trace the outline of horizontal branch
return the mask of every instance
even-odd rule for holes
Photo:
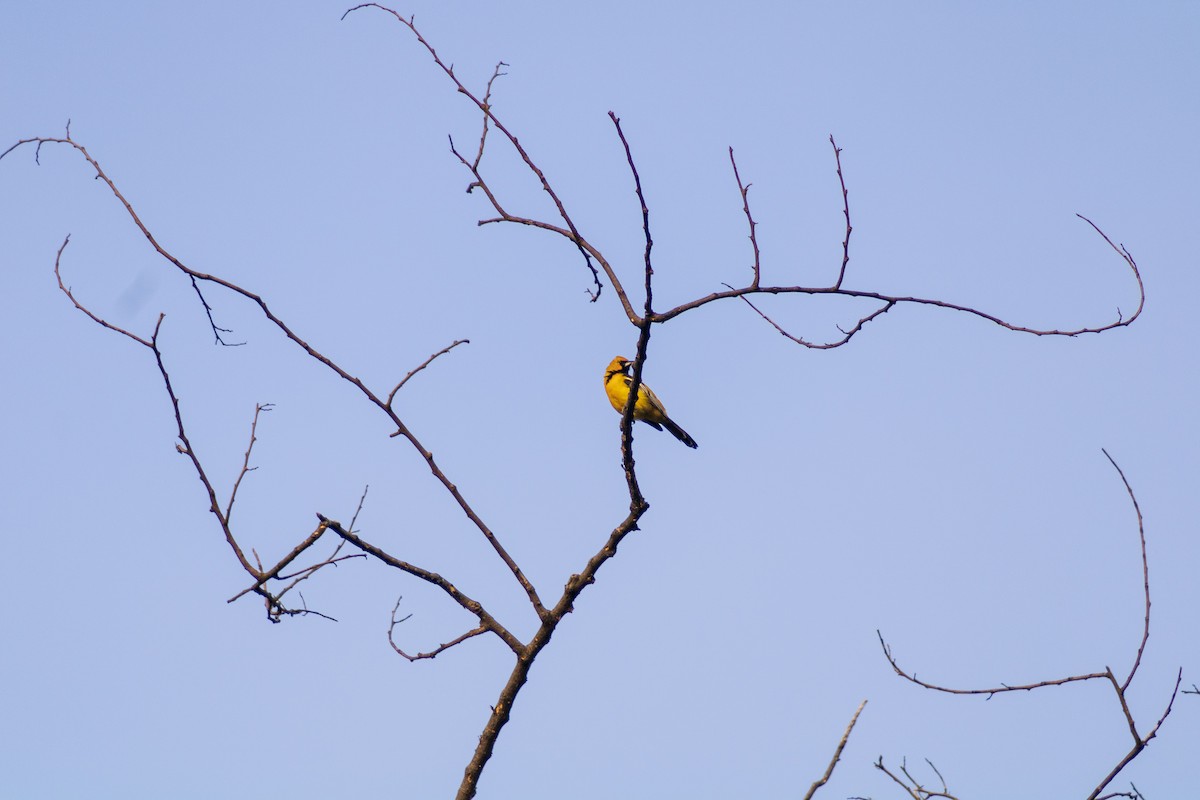
[[[1064,685],[1068,683],[1108,678],[1110,673],[1106,671],[1085,674],[1024,684],[1002,684],[997,687],[978,689],[961,689],[948,687],[920,680],[915,673],[909,673],[899,666],[890,647],[883,638],[881,633],[878,629],[876,632],[885,656],[897,675],[924,688],[944,693],[962,695],[985,695],[990,696],[1006,692],[1028,691],[1049,686]]]
[[[792,340],[809,347],[825,348],[844,344],[867,322],[898,305],[924,305],[969,314],[1011,331],[1039,336],[1062,336],[1073,337],[1085,334],[1095,334],[1132,324],[1143,312],[1145,300],[1144,285],[1135,261],[1125,248],[1116,246],[1103,231],[1087,218],[1077,215],[1092,227],[1126,263],[1135,279],[1138,289],[1138,304],[1133,314],[1126,317],[1118,310],[1117,319],[1106,324],[1068,329],[1030,327],[1013,324],[993,314],[968,306],[938,299],[832,287],[778,286],[748,286],[737,288],[727,285],[726,291],[712,293],[664,312],[654,313],[653,323],[664,323],[686,312],[719,300],[734,298],[744,299],[757,294],[800,294],[814,296],[835,296],[871,300],[882,304],[880,308],[862,319],[842,340],[832,345],[812,344],[789,334],[777,325],[776,329]]]

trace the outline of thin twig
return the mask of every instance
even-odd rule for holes
[[[837,348],[847,343],[851,338],[862,330],[866,324],[891,310],[896,304],[891,302],[885,304],[869,314],[859,319],[849,331],[838,328],[843,334],[842,338],[831,342],[823,343],[817,343],[806,340],[792,334],[786,330],[760,309],[744,295],[740,295],[740,299],[744,302],[782,335],[790,340],[807,348],[821,350]]]
[[[243,464],[231,490],[225,513],[226,521],[230,520],[233,506],[239,489],[243,479],[248,473],[258,468],[249,466],[252,449],[257,440],[256,433],[260,413],[264,411],[270,411],[274,408],[273,404],[256,404],[255,412],[253,417],[248,445],[244,455]]]
[[[403,599],[401,595],[392,611],[391,620],[388,628],[387,635],[389,643],[395,652],[411,662],[427,659],[432,659],[441,653],[469,639],[489,631],[486,625],[482,624],[448,642],[441,644],[432,651],[420,653],[413,655],[406,652],[395,643],[394,632],[396,626],[411,618],[411,614],[397,620],[396,614]]]
[[[748,223],[749,231],[749,238],[752,246],[753,258],[752,273],[753,277],[750,285],[751,289],[758,289],[761,275],[761,261],[760,252],[756,236],[757,223],[753,218],[748,201],[748,195],[751,184],[742,182],[734,154],[732,145],[729,149],[730,160],[743,204],[743,211]]]
[[[456,340],[446,347],[435,353],[428,358],[417,367],[412,370],[392,389],[387,398],[386,404],[389,408],[391,407],[395,396],[404,385],[415,375],[430,365],[435,359],[462,344],[469,343],[468,339]],[[398,435],[394,432],[393,436]]]
[[[1118,473],[1127,491],[1137,518],[1143,571],[1144,605],[1144,619],[1143,634],[1132,666],[1129,673],[1120,686],[1122,693],[1128,688],[1140,665],[1150,632],[1150,620],[1151,604],[1147,549],[1143,517],[1136,497],[1123,471],[1106,449],[1102,449],[1103,453]]]
[[[907,768],[906,759],[902,760],[900,772],[905,777],[901,778],[885,766],[882,755],[873,765],[888,776],[894,782],[902,788],[908,796],[914,800],[930,800],[930,798],[943,798],[943,800],[957,800],[956,796],[950,794],[943,777],[930,760],[924,759],[942,782],[943,788],[940,792],[927,789],[915,778]],[[863,798],[850,798],[850,800],[866,800]]]
[[[843,202],[843,211],[846,222],[845,234],[843,240],[843,257],[838,276],[833,288],[840,289],[843,283],[849,260],[849,249],[850,239],[853,229],[851,222],[848,200],[848,193],[845,182],[840,157],[842,150],[836,144],[834,137],[830,135],[829,140],[834,151],[837,175],[839,180]]]
[[[1002,684],[996,687],[980,689],[966,689],[952,688],[919,680],[915,673],[910,673],[901,668],[893,655],[891,647],[883,638],[881,633],[878,629],[876,632],[885,656],[897,675],[924,688],[948,694],[967,695],[985,695],[989,697],[1000,693],[1020,691],[1029,691],[1049,686],[1064,685],[1068,683],[1108,678],[1109,672],[1097,672],[1035,682],[1027,684]]]
[[[494,83],[497,78],[508,74],[500,70],[510,65],[500,60],[496,66],[492,75],[487,84],[482,103],[486,110],[491,108],[491,97]],[[486,112],[483,117],[482,129],[476,157],[473,163],[472,173],[478,171],[484,153],[489,125],[489,116]],[[468,193],[472,189],[468,188]]]

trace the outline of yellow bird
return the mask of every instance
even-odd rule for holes
[[[694,449],[698,446],[694,439],[678,425],[669,418],[663,404],[649,387],[642,383],[639,387],[638,394],[633,411],[633,419],[642,421],[659,430],[665,429],[687,446]],[[611,404],[619,413],[623,413],[629,397],[629,388],[632,381],[630,374],[632,362],[625,358],[618,356],[611,361],[605,371],[604,378],[605,391]]]

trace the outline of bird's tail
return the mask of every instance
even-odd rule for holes
[[[676,438],[690,448],[696,449],[698,445],[692,437],[678,425],[668,418],[662,421],[663,426]]]

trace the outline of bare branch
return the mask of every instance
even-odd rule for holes
[[[495,634],[520,656],[527,647],[511,633],[486,610],[481,603],[468,596],[439,574],[427,570],[394,557],[374,545],[367,542],[338,523],[319,514],[318,518],[324,526],[364,552],[374,557],[383,563],[407,573],[439,588],[460,606],[479,619],[487,630]]]
[[[122,204],[136,225],[157,252],[187,274],[207,316],[216,342],[223,345],[234,346],[242,343],[231,344],[224,341],[221,335],[229,330],[218,326],[213,318],[211,305],[206,300],[197,282],[207,278],[201,274],[187,269],[176,259],[162,248],[152,234],[142,222],[130,203],[84,146],[74,141],[70,136],[68,123],[66,138],[42,137],[20,140],[0,155],[0,160],[21,145],[37,142],[36,154],[40,154],[41,146],[46,143],[67,144],[83,156],[96,173],[95,177],[103,181],[114,195]],[[118,329],[105,325],[114,331]]]
[[[340,552],[346,544],[346,540],[339,540],[332,553],[323,560],[310,565],[290,574],[281,574],[284,569],[319,540],[327,527],[322,523],[307,537],[273,567],[269,570],[264,570],[260,561],[258,565],[259,575],[255,583],[226,601],[231,603],[248,593],[253,592],[263,597],[267,605],[270,620],[278,623],[280,614],[289,613],[282,603],[282,598],[300,583],[312,577],[319,569],[348,560],[368,557],[363,553],[341,556]],[[276,593],[268,592],[264,587],[271,580],[292,581]],[[368,489],[365,487],[351,522],[351,531],[363,507]]]
[[[1119,687],[1122,695],[1130,684],[1140,665],[1150,632],[1150,616],[1151,606],[1147,551],[1143,517],[1136,497],[1123,471],[1105,448],[1101,450],[1118,473],[1124,485],[1129,496],[1137,518],[1143,571],[1144,605],[1144,621],[1143,634],[1132,666],[1128,675]]]
[[[298,615],[314,615],[332,622],[337,622],[337,619],[317,611],[308,608],[305,598],[300,594],[302,606],[300,609],[286,609],[280,606],[272,613],[277,617],[279,614]]]
[[[797,344],[814,349],[829,349],[846,344],[865,324],[899,304],[925,305],[965,313],[979,317],[1008,330],[1040,336],[1077,336],[1088,333],[1098,333],[1129,325],[1141,315],[1145,300],[1144,286],[1135,260],[1123,245],[1119,247],[1091,220],[1079,214],[1127,264],[1137,283],[1139,298],[1135,312],[1126,319],[1118,308],[1116,321],[1104,325],[1071,329],[1043,329],[1017,325],[972,307],[929,298],[893,295],[867,291],[855,291],[842,288],[849,259],[849,246],[852,229],[847,191],[840,156],[842,152],[831,135],[830,142],[834,151],[846,222],[846,230],[843,242],[843,257],[837,280],[832,287],[779,286],[763,287],[759,285],[760,271],[757,267],[757,245],[755,241],[756,265],[751,283],[739,289],[725,283],[727,291],[711,293],[653,316],[653,323],[663,323],[683,313],[715,301],[737,297],[742,299],[779,332]],[[789,333],[750,302],[746,296],[759,293],[784,294],[830,295],[873,300],[883,304],[875,311],[861,318],[850,331],[842,330],[844,338],[825,344],[818,344]],[[744,198],[749,186],[742,183],[735,166],[735,174]],[[751,232],[753,237],[754,223],[751,219]],[[745,211],[749,219],[749,208],[746,204]]]
[[[311,534],[298,544],[273,567],[263,572],[260,566],[254,573],[255,583],[230,598],[226,602],[231,603],[250,592],[260,592],[261,588],[270,580],[278,577],[281,571],[310,547],[318,541],[326,529],[326,525],[320,524]]]
[[[883,638],[881,632],[877,630],[877,634],[885,656],[897,675],[921,687],[944,693],[962,695],[985,695],[989,697],[999,693],[1018,691],[1029,691],[1049,686],[1063,685],[1074,682],[1109,678],[1109,672],[1097,672],[1018,685],[1002,684],[996,687],[981,689],[965,689],[951,688],[931,683],[918,679],[915,673],[909,673],[901,668],[894,657],[891,648]]]
[[[645,241],[644,256],[645,283],[647,292],[644,318],[649,319],[653,316],[651,308],[650,291],[650,277],[653,273],[651,255],[653,244],[649,221],[649,209],[643,191],[639,173],[632,155],[631,149],[621,126],[621,120],[610,110],[607,114],[613,123],[625,153],[627,162],[635,184],[635,192],[639,202],[642,219],[642,227]],[[631,389],[630,397],[636,397],[636,390]]]
[[[1100,796],[1095,800],[1110,800],[1113,798],[1126,798],[1129,800],[1147,800],[1140,792],[1135,785],[1131,783],[1131,791],[1114,792]]]
[[[1022,326],[1010,323],[994,315],[968,306],[930,298],[886,294],[878,292],[853,290],[833,287],[778,286],[731,288],[721,292],[714,292],[671,309],[654,315],[653,323],[664,323],[683,313],[719,300],[755,294],[801,294],[813,296],[829,295],[874,300],[884,304],[889,310],[891,306],[905,304],[920,305],[960,312],[983,319],[1007,330],[1039,336],[1061,336],[1074,337],[1086,334],[1095,334],[1130,325],[1139,317],[1144,307],[1145,296],[1143,283],[1135,261],[1123,247],[1118,248],[1090,219],[1079,216],[1093,227],[1128,265],[1137,283],[1139,294],[1139,304],[1133,315],[1125,317],[1118,312],[1118,320],[1102,325],[1069,329],[1044,329]],[[793,340],[810,347],[815,346],[791,336]],[[868,315],[864,321],[874,318]]]
[[[242,481],[246,474],[258,468],[249,466],[250,458],[253,447],[257,440],[256,433],[260,413],[264,411],[270,411],[274,408],[273,404],[256,404],[255,411],[252,422],[249,442],[245,453],[242,467],[231,490],[225,513],[226,521],[230,519],[233,506]]]
[[[652,253],[653,241],[649,224],[649,210],[642,190],[640,177],[618,117],[610,110],[609,116],[613,123],[624,150],[642,212],[643,230],[645,242],[644,255],[644,310],[639,326],[639,335],[625,407],[622,411],[620,427],[622,435],[622,461],[630,498],[630,516],[639,518],[648,508],[637,481],[632,447],[633,439],[632,432],[634,408],[642,382],[642,372],[647,355],[653,312],[653,276]],[[614,286],[619,295],[624,291],[622,287]],[[636,520],[632,529],[636,529]]]
[[[886,313],[894,307],[895,303],[887,303],[869,314],[859,319],[849,331],[838,328],[845,335],[840,339],[826,343],[815,343],[796,336],[788,332],[749,300],[743,293],[740,298],[744,302],[782,335],[790,340],[807,348],[820,350],[837,348],[845,344],[869,322]]]
[[[369,485],[365,485],[357,507],[351,519],[349,530],[354,531],[357,519],[361,512],[365,503],[365,499],[369,491]]]
[[[390,392],[387,399],[386,404],[389,408],[391,407],[395,396],[399,391],[414,375],[428,367],[434,360],[458,346],[465,343],[469,343],[469,339],[456,340],[446,347],[432,355],[418,366],[409,372]],[[398,433],[393,433],[392,436],[398,435]]]
[[[930,800],[930,798],[942,798],[946,800],[958,800],[956,796],[949,793],[944,779],[941,774],[929,759],[924,759],[942,783],[942,791],[926,789],[908,770],[906,760],[902,761],[900,771],[903,777],[893,772],[885,765],[881,755],[873,765],[889,777],[892,781],[902,788],[907,795],[914,800]],[[857,797],[849,800],[868,800],[865,798]]]
[[[483,117],[482,129],[476,157],[473,162],[471,168],[472,173],[477,172],[483,157],[489,125],[489,116],[486,112]],[[508,74],[501,71],[501,67],[510,66],[501,60],[494,69],[493,75],[488,81],[484,95],[482,105],[489,110],[491,106],[491,97],[494,83],[497,78]],[[467,191],[471,191],[470,186]]]
[[[327,566],[335,566],[344,561],[360,558],[367,559],[366,554],[362,553],[351,554],[342,556],[338,555],[346,543],[340,540],[332,553],[322,561],[315,563],[296,572],[288,574],[281,574],[274,577],[279,580],[289,580],[288,584],[273,596],[276,601],[280,600],[299,584],[311,578],[321,569]]]
[[[811,800],[817,790],[826,784],[831,777],[846,745],[859,716],[867,703],[865,698],[860,704],[849,723],[822,777],[813,783],[802,800]]]
[[[743,211],[747,219],[749,230],[749,238],[752,246],[753,258],[752,273],[753,277],[749,288],[758,289],[761,275],[761,261],[760,252],[756,237],[756,229],[757,225],[751,213],[748,202],[748,194],[751,184],[742,182],[734,155],[734,150],[732,146],[728,148],[730,160],[743,202]]]
[[[342,556],[336,555],[346,543],[342,540],[337,546],[332,554],[324,560],[303,568],[297,572],[275,576],[278,580],[290,580],[295,579],[292,584],[280,591],[278,596],[281,597],[289,591],[296,584],[312,576],[316,571],[325,566],[334,565],[348,560],[361,558],[366,559],[366,554],[361,553]]]
[[[599,253],[592,248],[584,246],[584,241],[558,195],[552,187],[542,170],[538,167],[518,140],[496,116],[489,102],[476,96],[456,76],[452,67],[445,64],[435,50],[416,28],[412,16],[406,19],[394,10],[377,3],[364,3],[348,9],[343,15],[343,20],[353,12],[366,8],[374,8],[391,15],[400,23],[408,28],[433,59],[436,64],[456,86],[458,92],[466,96],[510,143],[528,168],[538,179],[543,189],[553,202],[568,232],[558,231],[577,245],[584,256],[586,265],[591,273],[595,289],[593,300],[598,299],[603,287],[599,280],[598,274],[590,259]],[[615,276],[605,260],[597,258],[611,282],[615,280]],[[497,206],[497,211],[508,221],[532,224],[530,220],[510,218]],[[482,151],[471,170],[476,180],[482,185],[482,179],[477,170]],[[495,206],[494,197],[488,192],[489,198]],[[493,81],[488,81],[489,94]],[[481,135],[480,151],[484,148]],[[463,160],[464,164],[471,168],[471,164]]]
[[[76,308],[102,327],[125,336],[147,348],[154,349],[152,341],[140,337],[101,318],[89,309],[82,305],[74,296],[70,288],[64,284],[61,274],[61,260],[64,252],[70,240],[70,235],[67,235],[56,253],[54,265],[54,272],[59,287]],[[160,316],[154,332],[156,333],[163,320],[163,315]]]
[[[1104,778],[1088,797],[1088,800],[1099,800],[1101,792],[1116,778],[1118,774],[1144,750],[1151,739],[1155,737],[1160,727],[1172,710],[1174,701],[1178,694],[1182,676],[1182,668],[1178,673],[1176,682],[1169,701],[1164,711],[1156,723],[1147,735],[1143,737],[1138,734],[1125,701],[1124,691],[1119,686],[1114,678],[1111,679],[1116,690],[1127,719],[1130,725],[1134,743],[1130,750]],[[1121,793],[1109,796],[1121,796]]]
[[[838,276],[833,288],[840,289],[843,283],[849,259],[849,247],[850,239],[853,228],[851,222],[848,200],[848,193],[845,182],[840,157],[842,150],[836,144],[834,138],[831,133],[829,140],[834,151],[838,177],[843,201],[843,211],[846,222],[845,235],[843,241],[843,257]]]
[[[108,322],[80,303],[63,281],[61,274],[61,257],[69,241],[69,235],[57,251],[54,270],[59,287],[76,308],[102,327],[120,334],[151,350],[173,408],[179,441],[176,447],[177,451],[188,456],[208,495],[211,511],[217,518],[225,535],[226,540],[238,561],[247,572],[258,579],[260,573],[247,559],[234,537],[227,516],[221,512],[214,487],[202,466],[186,433],[178,399],[175,393],[158,344],[158,338],[164,316],[160,313],[151,338],[147,340]],[[70,143],[86,155],[90,163],[95,164],[82,148]]]
[[[395,652],[411,662],[426,659],[433,659],[442,652],[480,634],[488,632],[489,628],[483,624],[457,637],[449,642],[441,644],[432,651],[410,655],[397,645],[394,638],[394,631],[396,626],[411,618],[411,614],[397,620],[396,614],[402,600],[402,595],[392,610],[391,621],[389,625],[387,635],[389,643]]]

